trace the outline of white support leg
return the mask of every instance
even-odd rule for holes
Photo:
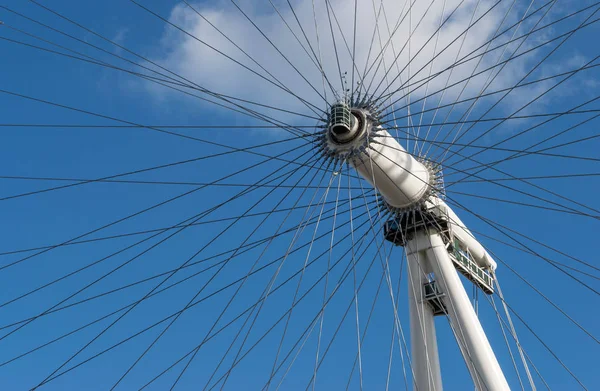
[[[427,258],[436,277],[436,282],[445,295],[443,299],[445,305],[458,342],[470,372],[475,384],[480,391],[509,391],[510,389],[486,336],[457,272],[454,267],[442,240],[438,233],[429,235],[423,234],[418,235],[420,249],[426,249]]]
[[[415,391],[442,391],[442,382],[435,327],[433,309],[423,298],[423,285],[427,280],[424,273],[431,271],[425,256],[417,251],[411,252],[411,244],[409,243],[406,248],[408,261],[408,293],[410,320],[411,351],[412,355],[411,362],[413,373]]]

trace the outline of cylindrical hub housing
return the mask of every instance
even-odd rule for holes
[[[390,205],[397,208],[405,208],[420,201],[430,186],[430,175],[429,170],[409,153],[385,130],[379,128],[376,142],[371,142],[369,146],[361,155],[361,159],[354,161],[354,167],[372,186],[376,188]]]

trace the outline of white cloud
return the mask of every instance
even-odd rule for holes
[[[308,114],[308,109],[297,99],[232,61],[228,56],[269,79],[276,78],[294,93],[319,107],[325,107],[322,99],[303,78],[307,79],[319,93],[323,95],[323,84],[320,72],[293,35],[297,36],[307,50],[313,55],[294,16],[286,1],[278,1],[275,5],[281,16],[268,4],[259,6],[249,1],[240,2],[240,7],[271,41],[280,54],[232,3],[223,1],[211,4],[194,4],[201,17],[185,4],[179,4],[171,12],[169,20],[187,31],[189,36],[167,25],[161,43],[163,55],[155,60],[172,70],[213,91]],[[403,20],[392,37],[383,57],[387,68],[394,64],[389,73],[389,82],[401,71],[391,87],[396,90],[409,77],[409,69],[414,81],[421,80],[429,74],[432,56],[441,52],[433,63],[432,73],[446,68],[462,57],[478,48],[494,35],[503,19],[503,28],[510,25],[523,15],[525,8],[514,7],[504,21],[507,8],[501,5],[491,8],[495,2],[484,0],[451,0],[430,2],[426,0],[414,1],[411,12],[407,12],[410,5],[394,0],[379,1],[361,0],[357,2],[356,63],[361,74],[364,70],[366,61],[372,62],[387,42],[398,21]],[[315,52],[320,51],[325,74],[336,89],[341,90],[340,80],[325,1],[316,1],[313,15],[313,0],[293,1],[293,8]],[[354,2],[346,0],[329,0],[335,18],[331,16],[341,69],[348,72],[348,85],[351,79],[351,55],[343,40],[335,19],[339,22],[350,51],[353,47],[354,15]],[[481,61],[475,60],[455,68],[451,75],[450,84],[469,77],[475,68],[482,70],[494,64],[503,51],[499,50],[483,57]],[[494,89],[512,86],[526,71],[527,57],[508,65],[493,82]],[[471,80],[463,93],[463,98],[477,95],[487,80],[488,72]],[[428,88],[429,93],[445,87],[449,72],[432,80]],[[374,66],[366,79],[368,84],[374,75],[374,86],[383,80],[384,70],[383,65],[377,70]],[[449,102],[457,97],[465,84],[461,84],[445,93],[444,101]],[[467,35],[456,39],[472,22],[482,17],[469,31]],[[494,42],[493,46],[511,38],[512,30]],[[413,101],[424,94],[425,86],[412,94]],[[440,95],[429,98],[429,104],[437,104]],[[453,13],[436,36],[439,24]],[[504,54],[505,59],[516,47],[515,43]],[[267,75],[253,60],[270,72],[272,76]],[[327,90],[328,101],[332,101],[332,92]],[[318,27],[319,45],[317,43],[315,23]],[[517,34],[527,32],[524,24]],[[301,76],[287,61],[299,69]],[[243,54],[235,45],[244,50],[248,55]],[[394,63],[394,59],[400,52],[399,59]],[[409,57],[413,61],[407,66]]]

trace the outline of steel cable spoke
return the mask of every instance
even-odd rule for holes
[[[313,207],[313,203],[317,194],[316,190],[313,195],[309,204],[310,206],[304,210],[305,212],[297,229],[292,240],[290,247],[295,243],[299,232],[303,231],[306,227],[309,220],[313,217],[312,213],[307,220],[306,216],[309,210]],[[182,370],[173,384],[171,388],[174,388],[196,356],[198,352],[197,349],[190,358]],[[201,343],[201,346],[204,343],[214,328],[217,324],[221,317],[221,315],[219,317],[213,324]],[[318,218],[315,224],[315,232],[321,220],[322,214],[323,209],[325,204],[323,202],[321,213]],[[277,275],[287,258],[287,256],[283,256],[282,260],[275,273]],[[324,172],[319,181],[319,186],[325,177],[327,172]],[[235,295],[234,295],[223,311],[222,314],[223,316],[224,314]],[[259,260],[264,254],[264,249],[263,251],[255,263],[252,268],[254,268]],[[314,239],[314,235],[309,245],[309,249],[311,248],[315,238]],[[305,189],[296,202],[300,202],[300,197],[304,194],[306,190]],[[236,294],[241,289],[242,285],[240,285],[236,291]],[[315,173],[312,178],[311,181],[316,177],[318,173]],[[283,226],[283,221],[279,226],[278,230]],[[306,267],[305,263],[303,270],[302,275]],[[320,165],[324,165],[323,161]],[[289,217],[289,213],[285,218]],[[206,383],[210,383],[210,380]],[[274,279],[271,280],[274,282]]]
[[[49,342],[39,346],[10,360],[0,364],[2,366],[42,348],[58,341],[81,330],[99,322],[132,306],[171,288],[182,283],[199,274],[216,266],[212,265],[188,277],[159,290],[147,297],[137,300],[83,326],[59,337]],[[242,279],[242,277],[220,288],[214,292],[195,302],[194,306],[223,291],[239,283]],[[275,264],[283,258],[283,256],[269,262],[252,273],[253,275],[262,271]],[[94,299],[94,296],[63,307],[59,307],[52,311],[47,314]],[[5,329],[28,321],[33,318],[27,318],[9,325],[2,326],[1,329]],[[290,252],[291,253],[297,252],[308,246],[311,242],[306,242]],[[209,258],[188,264],[185,268],[193,266],[197,264],[202,263],[210,259]],[[173,269],[154,277],[159,277],[177,270]],[[252,245],[259,245],[271,238],[266,238]],[[330,235],[326,232],[317,239],[322,239]],[[222,254],[218,254],[217,256],[226,254],[235,251],[231,250]],[[289,229],[290,232],[295,231],[298,227]],[[311,266],[318,258],[310,262]],[[323,252],[319,257],[324,256]],[[166,317],[163,321],[169,320]],[[109,291],[105,293],[110,293],[113,291]],[[342,241],[339,241],[336,246]]]
[[[234,63],[247,70],[261,79],[293,96],[302,103],[317,116],[320,114],[325,114],[325,112],[317,106],[303,99],[289,89],[253,70],[239,61],[228,55],[182,28],[169,20],[134,0],[128,0],[132,3],[169,25],[196,41],[228,59]]]
[[[198,345],[154,378],[143,386],[142,389],[145,388],[167,372],[180,362],[190,355],[202,345]],[[297,304],[308,295],[312,288],[316,287],[321,280],[328,274],[331,269],[330,267],[327,272],[322,276],[320,280],[316,281],[311,288],[309,288],[297,302]],[[292,280],[301,273],[301,269],[293,275],[273,289],[271,293],[281,288],[283,285]],[[236,319],[242,316],[246,313],[250,311],[264,301],[266,297],[263,297],[258,301],[238,316]],[[309,263],[312,264],[318,260],[321,256],[325,256],[329,250],[326,250]],[[344,257],[349,251],[348,249],[331,267],[335,267]],[[337,241],[336,246],[349,237],[349,234]],[[287,311],[279,319],[279,323],[286,317]],[[215,332],[211,337],[212,338],[224,328],[222,327],[219,331]],[[231,321],[228,325],[232,323]],[[328,235],[329,233],[324,234]]]
[[[98,294],[73,303],[58,307],[51,311],[49,311],[44,315],[40,314],[40,317],[44,316],[96,299],[122,290],[160,277],[169,274],[177,269],[172,269],[156,275]],[[286,234],[296,231],[300,226],[289,228],[276,235],[274,235],[246,244],[248,245],[240,246],[237,249],[245,248],[243,252],[247,252],[273,239]],[[203,259],[192,262],[181,269],[183,270],[195,266],[234,252],[236,248],[231,249]],[[168,289],[217,266],[226,261],[222,260],[217,263],[207,267],[169,286],[158,291],[150,297]],[[26,322],[35,318],[31,317],[0,326],[0,331]],[[309,245],[309,242],[301,245],[290,253],[295,252]],[[307,226],[315,224],[314,218],[305,224]],[[350,212],[347,210],[338,212],[340,215]],[[331,219],[332,217],[328,215],[321,220]],[[325,235],[321,235],[316,239],[322,239]],[[344,205],[348,203],[347,201],[341,204]],[[331,209],[327,211],[332,212]]]
[[[182,226],[174,232],[159,241],[127,261],[121,264],[107,273],[93,281],[61,301],[27,322],[20,325],[19,327],[0,337],[0,341],[8,337],[29,324],[44,314],[54,309],[90,287],[113,273],[117,271],[141,256],[176,235],[190,226],[190,224],[196,222],[229,202],[248,192],[257,188],[249,188],[240,192],[235,196],[216,206],[199,213],[176,224]],[[98,260],[83,268],[87,268],[112,257],[130,248],[148,240],[148,237],[127,247]],[[104,226],[79,236],[75,240],[104,228],[108,226]],[[43,253],[41,252],[25,258],[24,260]],[[155,237],[163,232],[159,232],[149,238]],[[122,219],[108,225],[113,225],[123,220]],[[275,178],[275,180],[289,173],[287,173]],[[175,272],[166,277],[169,278],[175,274]],[[265,179],[273,174],[273,173],[266,175]],[[175,270],[178,271],[186,264]],[[298,169],[292,171],[293,174]],[[190,258],[187,263],[191,262]],[[133,216],[131,215],[125,218]],[[44,250],[44,252],[49,250]]]
[[[459,85],[474,77],[481,75],[505,64],[516,60],[555,41],[565,37],[573,33],[600,21],[599,17],[589,22],[587,22],[574,29],[568,31],[555,37],[534,46],[518,54],[514,54],[509,58],[494,65],[481,70],[470,76],[457,81],[439,90],[428,94],[427,98]],[[490,49],[472,58],[465,60],[464,59],[433,75],[429,78],[423,81],[416,89],[420,88],[426,84],[426,81],[439,76],[445,72],[457,67],[507,45],[511,43],[516,42],[553,25],[564,19],[562,18],[544,26],[540,27],[495,48]],[[545,5],[539,8],[524,18],[523,21],[548,5],[555,2],[557,0],[551,0]],[[575,15],[580,12],[587,10],[600,3],[595,3],[594,5],[586,7],[582,10],[572,13]],[[471,52],[471,54],[476,52],[488,44],[489,40],[477,49]],[[513,28],[521,21],[500,33],[500,35]],[[396,109],[396,111],[401,110],[406,108],[406,106],[402,106]],[[427,97],[422,97],[413,103],[419,102]],[[398,102],[404,98],[399,97],[394,103]],[[390,106],[382,108],[383,112]],[[514,86],[510,88],[518,88],[518,86]],[[495,36],[492,40],[497,39]],[[404,88],[403,84],[400,89]],[[381,97],[386,98],[387,96]],[[474,98],[468,100],[476,99]]]
[[[180,314],[187,309],[204,290],[208,285],[225,267],[229,262],[238,252],[239,248],[243,247],[257,231],[268,219],[272,214],[271,210],[249,234],[240,245],[219,268],[215,273],[195,294],[184,307],[181,313],[174,317],[169,323],[144,351],[111,388],[111,390],[115,388],[135,366],[149,351],[160,339],[179,318]],[[268,246],[272,243],[272,238],[267,244],[260,256],[256,260],[243,280],[236,290],[215,322],[214,327],[217,324],[246,282],[250,274],[255,268],[258,263],[261,259]],[[275,206],[275,208],[279,207],[284,200],[290,195],[294,188],[293,186],[281,199]],[[195,354],[191,359],[173,384],[172,388],[174,388],[178,381],[185,371],[193,359]],[[290,211],[274,233],[277,234],[291,213]],[[308,170],[297,180],[296,184],[300,183],[311,170]],[[304,189],[295,202],[294,207],[299,202],[306,189]],[[316,170],[310,182],[318,175],[319,171]],[[271,194],[276,189],[272,189],[264,198]],[[212,327],[207,334],[213,331]],[[313,165],[314,166],[318,162],[314,162]]]
[[[96,340],[133,310],[138,305],[136,304],[128,309],[115,320],[81,348],[77,352],[72,355],[39,383],[35,388],[37,388],[47,383],[58,372],[73,359],[89,346]],[[229,225],[206,244],[201,249],[196,252],[183,263],[173,272],[163,279],[149,291],[144,295],[147,297],[159,288],[186,265],[193,261],[194,258],[210,245],[221,235],[230,229],[237,221]],[[137,255],[136,258],[179,233],[187,227],[183,227],[165,238],[142,253]],[[207,284],[228,264],[224,263],[213,275]],[[244,213],[248,213],[263,200],[261,199],[248,209]],[[300,169],[296,168],[282,181],[284,181],[296,173]],[[204,217],[201,213],[200,217],[196,217],[191,221],[194,222]],[[272,172],[265,177],[267,178],[273,175]],[[219,205],[221,206],[227,203],[227,201]],[[61,305],[67,299],[57,305]],[[87,288],[89,285],[83,288],[83,289]],[[238,193],[239,194],[243,194],[244,192]],[[77,295],[81,290],[76,293]],[[275,189],[270,190],[274,191]]]
[[[173,84],[188,88],[194,89],[223,100],[227,102],[227,99],[233,99],[248,103],[256,104],[255,102],[245,101],[238,98],[228,96],[212,92],[202,87],[188,79],[171,71],[157,63],[119,44],[52,10],[48,8],[30,0],[35,4],[39,6],[82,29],[150,64],[168,73],[168,75],[137,63],[111,52],[57,29],[21,14],[4,6],[0,7],[19,16],[72,39],[124,61],[133,65],[149,71],[168,79],[169,80],[160,81],[156,78],[127,70],[83,54],[76,52],[78,54],[87,58],[96,64],[127,72],[147,79],[162,84],[166,82],[169,86]],[[202,98],[201,99],[222,106],[221,104]],[[65,56],[81,60],[83,59],[67,55]],[[55,52],[56,54],[65,55],[64,53]],[[41,48],[37,48],[46,51],[49,49]],[[36,36],[35,39],[43,39]],[[243,106],[235,105],[243,109]],[[70,49],[66,49],[72,52],[74,52]],[[184,80],[180,82],[178,79]],[[51,42],[55,46],[56,44]]]

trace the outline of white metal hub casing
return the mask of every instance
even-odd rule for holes
[[[377,190],[391,207],[399,209],[406,209],[419,204],[430,189],[431,174],[428,168],[409,153],[384,129],[380,126],[376,127],[367,108],[351,108],[343,103],[332,105],[330,123],[325,133],[325,145],[326,151],[330,156],[347,161]]]

